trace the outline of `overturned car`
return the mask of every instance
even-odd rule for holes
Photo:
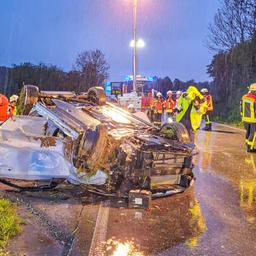
[[[37,182],[37,186],[28,187],[32,189],[47,189],[52,188],[64,181],[75,184],[81,184],[90,185],[90,190],[107,195],[127,196],[131,190],[144,190],[152,192],[154,196],[171,194],[183,191],[190,185],[193,178],[192,167],[193,169],[192,159],[194,152],[194,145],[190,143],[188,133],[182,124],[175,123],[167,124],[159,128],[151,124],[143,113],[137,113],[133,114],[117,106],[107,102],[103,89],[99,87],[93,87],[86,93],[78,95],[72,92],[50,91],[41,91],[35,86],[28,85],[23,88],[20,98],[20,115],[10,118],[0,126],[0,182],[24,190],[28,188],[20,185],[22,181],[30,181]]]

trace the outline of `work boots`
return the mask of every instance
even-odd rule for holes
[[[201,130],[208,131],[212,131],[212,123],[208,124],[206,124],[204,128]]]

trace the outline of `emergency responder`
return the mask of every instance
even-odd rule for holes
[[[201,123],[202,117],[206,112],[207,110],[207,105],[203,96],[198,90],[195,86],[189,86],[189,87],[186,92],[182,93],[176,105],[175,110],[177,113],[176,118],[176,122],[180,122],[181,123],[185,126],[188,131],[190,137],[190,141],[194,144],[194,132],[199,129]]]
[[[245,143],[246,141],[247,152],[255,152],[256,132],[256,83],[252,84],[251,84],[249,88],[249,92],[242,97],[241,106],[241,111],[242,121],[246,130],[246,138]]]
[[[176,103],[177,102],[173,99],[173,95],[172,91],[168,91],[167,94],[167,98],[164,102],[164,107],[167,114],[168,112],[168,115],[172,115],[174,107],[175,107]]]
[[[168,122],[169,117],[172,121],[174,107],[176,106],[176,102],[173,98],[173,94],[172,91],[168,91],[167,94],[167,98],[164,102],[165,118],[164,117],[165,122]]]
[[[212,97],[209,93],[209,92],[207,88],[203,88],[202,90],[201,88],[201,92],[203,95],[207,104],[207,111],[203,117],[203,118],[205,121],[205,127],[202,129],[206,131],[211,131],[212,129],[212,124],[211,119],[210,117],[213,110],[213,104]]]
[[[10,98],[10,102],[8,112],[9,112],[9,116],[15,116],[17,113],[17,102],[19,97],[16,95],[12,95]]]
[[[177,101],[180,97],[182,95],[182,91],[176,91],[176,103]]]
[[[0,95],[0,124],[7,120],[9,118],[8,111],[8,99],[5,95],[1,94]]]
[[[153,101],[152,103],[153,119],[153,123],[158,126],[162,125],[161,124],[162,116],[163,112],[164,104],[163,98],[161,92],[157,92],[156,97]]]

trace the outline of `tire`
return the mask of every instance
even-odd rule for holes
[[[88,100],[89,100],[99,105],[103,105],[106,104],[107,98],[105,94],[104,89],[101,87],[94,87],[90,88],[87,92]]]
[[[160,132],[166,136],[168,138],[175,140],[177,140],[182,143],[190,143],[190,139],[189,134],[187,130],[183,124],[174,122],[173,123],[169,123],[165,124],[161,127],[161,131]]]
[[[18,110],[18,114],[24,115],[28,115],[34,104],[38,101],[39,95],[39,90],[37,86],[29,85],[25,85],[22,89],[20,95],[18,104],[17,108]]]

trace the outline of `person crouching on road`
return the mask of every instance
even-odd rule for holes
[[[176,118],[176,122],[180,122],[181,123],[185,126],[188,131],[190,138],[190,140],[193,144],[194,142],[195,131],[199,129],[201,123],[202,117],[205,114],[207,110],[207,105],[203,96],[198,90],[195,86],[189,86],[189,87],[186,92],[182,93],[182,94],[178,100],[177,104],[175,108],[175,112],[177,112]]]
[[[18,115],[17,114],[17,102],[19,97],[16,95],[12,95],[10,98],[10,102],[8,112],[9,110],[9,115],[12,116]]]
[[[168,121],[168,118],[173,118],[173,112],[175,105],[176,107],[176,102],[173,98],[173,94],[172,91],[168,91],[167,94],[167,98],[164,102],[165,118],[166,121]]]
[[[206,131],[211,131],[212,129],[211,114],[213,111],[213,104],[212,97],[209,93],[208,89],[207,88],[203,88],[201,91],[201,92],[205,99],[207,106],[207,111],[204,116],[203,114],[203,118],[205,121],[205,127],[202,129]]]
[[[152,103],[153,117],[153,123],[158,126],[161,126],[161,122],[163,111],[164,103],[162,95],[159,91],[156,95],[156,97],[153,101]]]
[[[4,122],[9,118],[8,111],[8,99],[5,95],[1,94],[0,95],[0,124]]]
[[[245,139],[246,144],[247,152],[256,152],[255,146],[256,142],[256,83],[252,84],[251,84],[249,88],[249,92],[242,97],[241,104],[241,113],[242,121],[246,130],[246,134]]]

